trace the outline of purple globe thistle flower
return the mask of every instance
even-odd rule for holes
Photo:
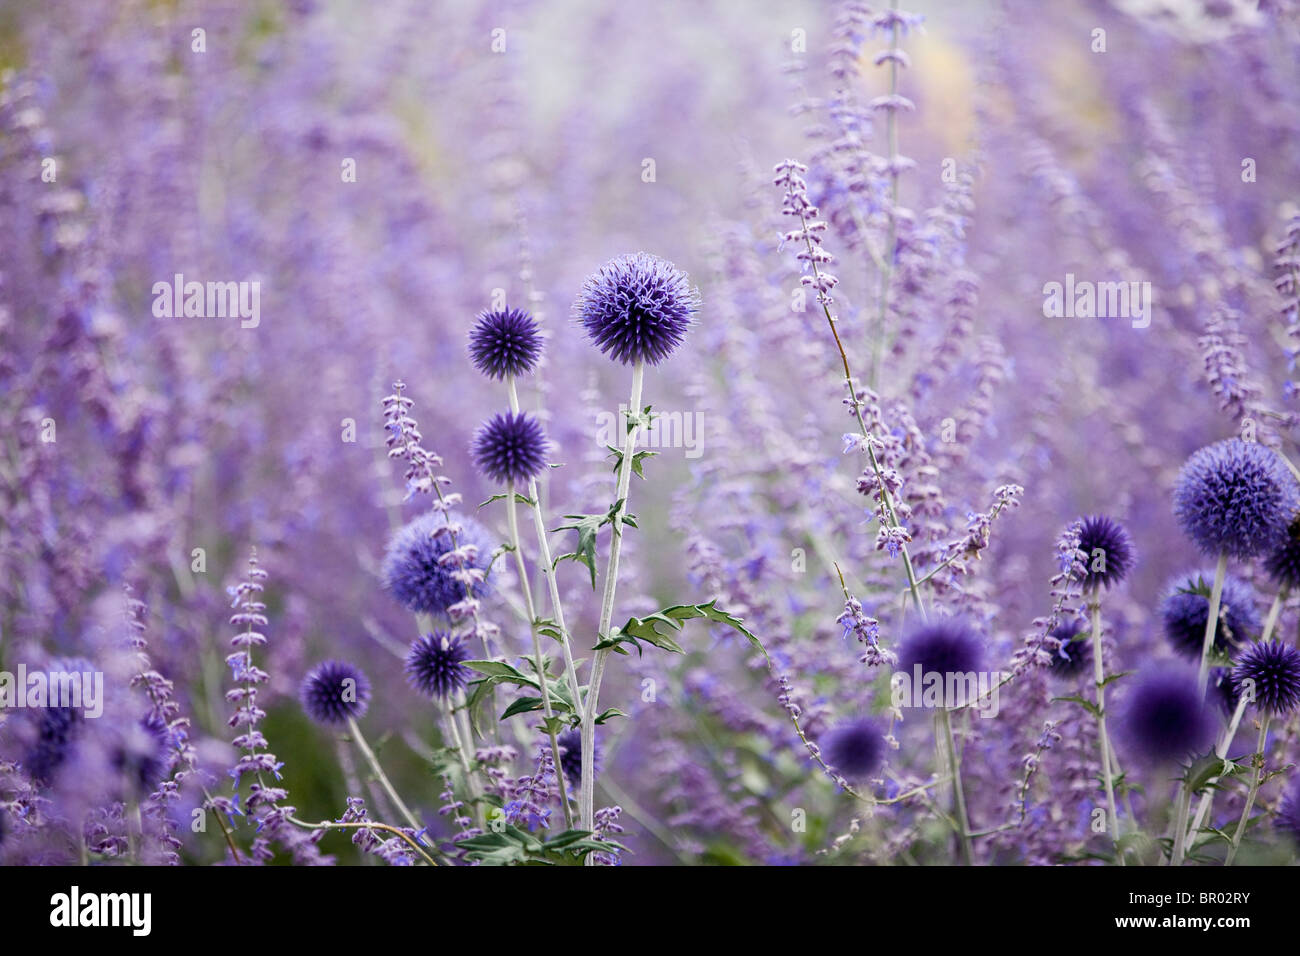
[[[1194,453],[1181,468],[1174,490],[1174,511],[1185,533],[1207,554],[1216,555],[1222,552],[1241,559],[1269,552],[1285,544],[1288,529],[1300,505],[1300,488],[1276,452],[1260,443],[1232,439],[1207,446]]]
[[[885,747],[881,729],[873,720],[861,719],[840,724],[828,733],[823,751],[827,763],[843,777],[848,780],[860,780],[872,774],[881,764]]]
[[[370,682],[363,672],[346,662],[335,660],[327,660],[316,667],[304,678],[300,690],[300,698],[305,711],[315,721],[326,724],[343,724],[350,718],[360,718],[366,712],[370,695]]]
[[[1245,690],[1249,682],[1253,683],[1255,705],[1274,715],[1287,715],[1300,705],[1300,650],[1275,640],[1250,645],[1236,661],[1232,673],[1232,682],[1239,695]]]
[[[436,631],[417,638],[412,644],[405,663],[405,669],[409,681],[415,689],[432,699],[444,700],[466,686],[472,675],[463,662],[472,656],[463,639],[443,631]]]
[[[1053,675],[1068,679],[1072,679],[1085,672],[1092,662],[1092,649],[1089,632],[1081,621],[1071,620],[1057,626],[1048,635],[1060,643],[1052,655],[1050,670]]]
[[[455,544],[464,554],[466,568],[486,573],[490,565],[493,546],[488,532],[474,519],[454,513],[449,518],[440,511],[431,511],[413,520],[397,531],[389,541],[381,569],[384,586],[400,604],[417,613],[447,614],[449,608],[466,598],[466,586],[455,574],[456,568],[441,560],[453,550],[452,535],[447,531],[449,523],[458,527]],[[489,582],[485,579],[472,584],[469,592],[478,600],[491,592]]]
[[[1289,524],[1286,540],[1263,560],[1264,566],[1269,575],[1279,586],[1294,590],[1300,587],[1300,516]]]
[[[81,731],[83,722],[79,711],[72,707],[47,707],[39,711],[36,739],[25,755],[23,763],[29,775],[34,783],[47,785],[53,782],[59,768],[66,762]]]
[[[910,674],[919,666],[922,674],[940,673],[945,675],[979,671],[983,661],[983,652],[979,636],[961,618],[946,618],[924,625],[913,631],[904,642],[899,655],[899,670]]]
[[[1109,588],[1118,584],[1129,574],[1135,564],[1136,554],[1130,535],[1120,523],[1105,515],[1093,515],[1080,520],[1080,536],[1078,548],[1086,554],[1084,561],[1087,571],[1082,584],[1085,589],[1098,588]]]
[[[1195,675],[1178,668],[1157,670],[1148,675],[1131,688],[1120,716],[1119,731],[1127,750],[1148,764],[1161,764],[1180,760],[1206,749],[1213,741],[1216,726],[1210,710],[1197,689]]]
[[[1175,578],[1169,586],[1160,610],[1164,633],[1176,652],[1191,659],[1198,660],[1202,651],[1212,586],[1213,572],[1201,572]],[[1226,575],[1220,605],[1220,621],[1215,633],[1214,646],[1220,653],[1246,642],[1250,634],[1259,633],[1261,622],[1250,585],[1231,575]]]
[[[487,377],[498,380],[530,373],[535,369],[543,349],[543,340],[540,326],[530,314],[520,309],[509,308],[501,311],[486,311],[481,313],[470,333],[468,350],[474,367]]]
[[[559,749],[559,767],[573,786],[578,786],[581,780],[582,766],[582,745],[580,729],[574,728],[564,732],[557,737],[557,745]],[[600,748],[597,744],[593,760],[593,770],[598,774],[602,756]]]
[[[85,718],[79,708],[70,706],[46,706],[35,712],[36,736],[22,760],[28,774],[35,783],[47,785],[53,782],[59,769],[71,756],[76,742],[85,728]],[[47,669],[50,673],[69,674],[95,673],[95,664],[83,658],[60,658],[51,661]]]
[[[545,467],[548,441],[540,422],[526,413],[506,412],[495,416],[479,428],[472,445],[472,454],[477,468],[484,475],[502,484],[513,482],[523,484],[540,474]]]
[[[688,275],[666,260],[642,252],[614,258],[587,278],[574,306],[574,314],[596,346],[611,358],[625,365],[641,362],[657,366],[681,345],[700,305],[699,293],[690,283]]]
[[[1297,848],[1300,848],[1300,777],[1296,777],[1291,782],[1286,791],[1280,804],[1276,821],[1276,826],[1291,837]]]

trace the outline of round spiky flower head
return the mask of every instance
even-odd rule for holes
[[[527,413],[504,412],[498,414],[481,426],[474,438],[471,451],[477,468],[483,475],[503,484],[513,481],[522,484],[540,474],[546,465],[546,455],[549,444],[541,424]]]
[[[486,311],[481,313],[470,333],[468,350],[475,368],[490,378],[498,380],[530,373],[535,369],[544,347],[540,326],[530,314],[520,309],[509,308],[501,311]]]
[[[463,639],[443,631],[436,631],[418,638],[412,644],[406,660],[405,670],[409,681],[414,688],[432,699],[444,700],[465,686],[472,675],[463,662],[471,658],[470,652]]]
[[[1255,702],[1258,707],[1274,715],[1290,714],[1300,703],[1300,650],[1276,640],[1256,643],[1247,648],[1236,661],[1232,673],[1232,681],[1239,694],[1253,685]]]
[[[576,728],[565,731],[557,737],[557,745],[559,749],[559,764],[562,771],[573,785],[577,786],[581,782],[582,762],[582,744],[580,731]],[[599,771],[602,755],[598,745],[595,751],[593,762],[593,768],[595,772]]]
[[[332,724],[343,724],[350,718],[360,718],[366,711],[370,695],[370,683],[364,673],[347,662],[328,659],[309,672],[303,681],[300,690],[301,702],[308,716],[319,723]]]
[[[1052,652],[1050,668],[1052,674],[1063,678],[1073,678],[1086,671],[1092,660],[1090,636],[1083,623],[1077,620],[1071,620],[1057,626],[1048,635],[1060,643]]]
[[[79,738],[86,728],[83,709],[71,706],[46,706],[30,711],[36,722],[36,735],[22,761],[32,780],[38,784],[50,784],[54,781],[58,771],[73,754]],[[52,673],[71,674],[95,673],[95,664],[83,658],[57,658],[49,663],[48,671]]]
[[[466,598],[466,585],[456,578],[455,568],[441,561],[454,548],[449,526],[457,527],[455,545],[465,553],[466,570],[487,573],[494,545],[485,529],[475,519],[453,512],[449,517],[438,511],[430,511],[408,523],[396,532],[388,543],[381,571],[385,588],[404,606],[416,613],[446,614],[449,608]],[[482,598],[491,591],[487,579],[474,582],[470,589],[474,598]]]
[[[831,730],[827,736],[823,750],[826,762],[844,778],[851,781],[866,778],[878,768],[882,760],[885,745],[881,729],[873,720],[861,719],[840,724]]]
[[[1121,582],[1130,572],[1135,564],[1136,556],[1131,537],[1125,528],[1118,522],[1106,515],[1096,515],[1081,518],[1079,548],[1086,555],[1084,562],[1087,572],[1082,583],[1084,588],[1109,588]]]
[[[1246,558],[1272,551],[1286,542],[1288,528],[1300,505],[1300,488],[1276,452],[1260,443],[1232,439],[1207,446],[1194,453],[1181,468],[1174,490],[1174,511],[1184,531],[1205,553],[1215,555],[1224,552],[1236,558]]]
[[[574,306],[574,314],[596,346],[611,358],[623,364],[645,363],[657,366],[681,345],[700,305],[699,293],[690,283],[689,276],[670,262],[642,252],[614,258],[587,278]]]
[[[1264,560],[1264,566],[1271,578],[1280,586],[1295,590],[1300,588],[1300,515],[1289,524],[1286,538],[1283,543],[1269,554]]]
[[[1207,748],[1213,741],[1216,726],[1210,710],[1197,689],[1195,675],[1180,668],[1170,668],[1156,671],[1139,680],[1130,690],[1120,719],[1119,730],[1127,745],[1127,749],[1148,764],[1160,764],[1182,760]]]
[[[899,655],[899,669],[910,675],[919,664],[922,674],[953,674],[977,671],[982,666],[983,656],[980,638],[962,618],[946,618],[923,625],[913,631],[904,642]]]
[[[1291,782],[1287,789],[1281,802],[1276,820],[1276,826],[1289,835],[1296,847],[1300,850],[1300,777],[1296,777]]]
[[[1199,660],[1202,649],[1212,590],[1213,572],[1203,571],[1175,578],[1169,586],[1160,611],[1165,635],[1176,652],[1191,659]],[[1221,598],[1219,624],[1216,629],[1214,647],[1222,652],[1247,641],[1250,635],[1260,632],[1261,623],[1250,585],[1231,575],[1226,575]]]

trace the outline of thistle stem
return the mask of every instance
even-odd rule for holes
[[[1287,597],[1289,588],[1282,586],[1275,597],[1270,608],[1260,639],[1261,643],[1268,641],[1272,635],[1278,621],[1282,607]]]
[[[516,509],[515,483],[512,479],[508,484],[506,499],[508,528],[528,620],[534,653],[534,665],[538,680],[546,723],[546,732],[549,739],[564,817],[567,830],[572,828],[572,810],[570,806],[564,775],[560,766],[560,756],[553,718],[554,714],[544,658],[538,633],[539,620],[535,610],[526,564],[521,548]]]
[[[539,549],[538,570],[547,582],[553,618],[560,636],[559,640],[562,650],[566,674],[577,715],[581,718],[583,707],[580,683],[577,676],[577,667],[573,656],[571,638],[565,622],[564,611],[557,580],[554,571],[554,565],[548,537],[540,494],[541,486],[535,478],[528,481],[528,496],[531,502],[530,508]],[[509,396],[512,410],[518,413],[520,406],[514,376],[508,379]]]
[[[1105,713],[1105,686],[1106,682],[1103,655],[1101,610],[1099,594],[1094,588],[1089,601],[1094,664],[1094,674],[1097,702],[1097,716],[1103,780],[1107,806],[1108,826],[1120,865],[1124,865],[1123,853],[1119,846],[1119,838],[1117,808],[1115,797],[1110,744]]]
[[[1231,846],[1224,862],[1224,866],[1231,866],[1238,851],[1261,785],[1266,757],[1265,752],[1267,735],[1272,715],[1265,711],[1261,719],[1255,758],[1256,762],[1254,775],[1238,825],[1234,833]]]
[[[1183,840],[1181,845],[1176,843],[1174,850],[1173,865],[1181,865],[1186,848],[1190,846],[1193,839],[1204,823],[1212,805],[1214,794],[1212,787],[1221,778],[1217,776],[1210,780],[1198,804],[1196,813],[1189,830],[1182,834]],[[1226,758],[1228,750],[1235,737],[1246,708],[1252,699],[1243,693],[1235,710],[1229,726],[1220,737],[1216,749],[1216,755],[1221,762]]]
[[[627,510],[627,501],[639,429],[644,375],[644,361],[637,361],[633,368],[629,412],[635,417],[627,431],[626,443],[620,460],[615,501],[622,503],[612,522],[612,530],[598,630],[598,641],[608,639],[612,620],[621,549],[623,516]],[[580,815],[582,829],[594,830],[594,723],[598,710],[598,698],[609,649],[600,649],[594,653],[587,700],[582,710]]]
[[[1198,694],[1203,698],[1206,692],[1208,681],[1209,659],[1216,633],[1227,564],[1227,552],[1221,552],[1218,558],[1208,611],[1206,626],[1198,671],[1197,684]]]
[[[949,710],[945,707],[940,707],[935,714],[935,735],[945,753],[953,789],[953,801],[956,825],[964,863],[969,866],[973,864],[973,851],[970,828],[960,768],[960,759],[957,752]]]
[[[375,777],[400,814],[417,833],[425,827],[420,823],[404,802],[383,770],[375,754],[367,742],[355,718],[348,717],[348,727],[352,737]]]

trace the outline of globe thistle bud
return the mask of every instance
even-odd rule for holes
[[[479,428],[472,445],[472,454],[477,468],[486,477],[503,484],[511,482],[522,484],[540,474],[545,467],[548,442],[541,424],[533,417],[525,413],[506,412],[495,416]]]
[[[880,766],[884,753],[885,745],[881,728],[873,720],[861,719],[840,724],[829,732],[822,750],[826,762],[845,779],[852,781],[866,778]]]
[[[1087,572],[1082,582],[1084,589],[1109,588],[1118,584],[1131,572],[1136,560],[1136,554],[1130,535],[1122,525],[1107,515],[1095,515],[1080,519],[1080,535],[1078,548],[1086,555],[1084,562]]]
[[[1206,554],[1216,555],[1222,552],[1241,559],[1270,552],[1285,544],[1289,526],[1300,507],[1300,487],[1276,452],[1260,443],[1232,439],[1207,446],[1194,453],[1182,467],[1174,488],[1174,511],[1184,531]]]
[[[364,715],[368,706],[370,691],[369,681],[363,672],[346,662],[335,660],[326,660],[306,675],[300,689],[300,698],[304,709],[310,718],[322,724],[343,724],[350,718],[357,719]]]
[[[1289,715],[1300,703],[1300,650],[1275,640],[1250,645],[1236,661],[1232,673],[1232,681],[1239,695],[1253,687],[1255,705],[1276,716]]]
[[[406,660],[405,669],[409,681],[416,690],[433,699],[445,700],[466,686],[472,675],[463,662],[469,659],[471,655],[463,639],[443,631],[436,631],[418,638],[412,644]]]
[[[700,305],[699,293],[690,283],[688,275],[669,262],[644,252],[616,257],[587,278],[574,306],[574,314],[595,346],[611,358],[625,365],[641,362],[657,366],[681,345]]]
[[[543,341],[540,326],[530,314],[520,309],[509,308],[501,311],[486,311],[481,313],[470,333],[468,350],[474,367],[487,377],[498,380],[530,373],[535,369],[543,351]]]
[[[462,554],[464,570],[485,575],[490,565],[493,545],[487,531],[474,519],[454,513],[449,518],[440,511],[430,511],[408,523],[394,534],[387,547],[381,570],[384,586],[400,604],[417,613],[446,614],[451,607],[466,599],[466,586],[456,575],[457,568],[442,560],[454,549],[449,526],[457,527],[455,546]],[[485,596],[492,590],[484,577],[471,585],[470,592],[476,600]]]
[[[1176,652],[1193,660],[1199,660],[1202,650],[1212,588],[1213,572],[1203,572],[1177,577],[1170,584],[1160,609],[1164,634]],[[1214,647],[1222,653],[1243,643],[1260,630],[1261,623],[1251,586],[1232,575],[1226,575],[1220,605],[1220,618],[1215,634]]]
[[[1048,635],[1057,641],[1056,649],[1052,651],[1050,670],[1053,675],[1063,678],[1072,679],[1085,672],[1092,662],[1092,648],[1089,632],[1080,620],[1071,620],[1057,626]]]
[[[967,673],[979,670],[984,660],[980,637],[961,618],[948,618],[920,626],[905,640],[899,654],[899,670],[911,673],[919,664],[922,674],[952,674]]]
[[[71,756],[86,726],[82,710],[78,707],[49,705],[33,712],[36,720],[36,735],[22,761],[33,782],[47,785],[53,782],[59,770]],[[48,669],[50,673],[73,674],[95,673],[96,666],[84,658],[59,658],[50,662]]]
[[[1194,674],[1171,668],[1158,670],[1141,679],[1130,689],[1119,718],[1119,734],[1124,740],[1126,749],[1143,762],[1156,765],[1180,761],[1209,747],[1214,740],[1215,722],[1209,707],[1198,691]]]

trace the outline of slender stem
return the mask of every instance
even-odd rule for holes
[[[457,700],[447,700],[446,719],[454,749],[457,751],[471,799],[474,803],[476,821],[481,830],[486,825],[483,807],[478,801],[478,790],[471,766],[469,755],[465,742],[468,738],[468,734],[463,734],[458,723],[457,710],[463,703],[463,696],[458,693]]]
[[[431,866],[438,866],[437,861],[427,853],[414,838],[399,828],[373,821],[344,822],[326,821],[311,823],[290,816],[286,818],[290,823],[303,829],[313,830],[326,829],[370,829],[393,833],[407,843]]]
[[[1229,726],[1222,734],[1216,747],[1216,755],[1221,761],[1225,759],[1232,742],[1235,737],[1246,708],[1251,701],[1250,697],[1243,693],[1235,710]],[[1217,776],[1210,780],[1198,804],[1196,813],[1190,828],[1185,834],[1184,849],[1190,847],[1195,835],[1203,825],[1212,805],[1214,794],[1212,787],[1221,778]],[[1176,843],[1173,862],[1174,865],[1181,865],[1183,857]]]
[[[1099,593],[1093,588],[1089,602],[1091,617],[1094,672],[1097,702],[1097,716],[1101,754],[1102,773],[1107,805],[1108,826],[1120,865],[1124,865],[1123,853],[1119,846],[1118,820],[1111,760],[1111,749],[1107,727],[1105,708],[1105,678],[1103,654],[1101,610]]]
[[[837,329],[836,319],[830,312],[828,303],[819,296],[820,301],[842,363],[845,382],[850,392],[849,403],[864,438],[869,460],[881,495],[881,502],[887,522],[891,528],[901,527],[872,444],[872,437],[863,416],[847,355]],[[920,596],[918,583],[906,543],[900,542],[899,546],[912,599],[922,618],[926,620],[926,612]],[[821,275],[812,241],[808,233],[807,217],[801,210],[799,215],[813,275],[820,281]]]
[[[1265,711],[1261,719],[1255,759],[1255,770],[1240,820],[1233,836],[1231,847],[1224,862],[1224,866],[1231,866],[1239,849],[1247,824],[1261,785],[1266,757],[1265,752],[1267,735],[1272,715]]]
[[[644,361],[638,361],[633,367],[629,412],[634,417],[627,431],[626,443],[620,459],[615,500],[623,503],[613,520],[597,638],[602,641],[608,638],[612,620],[621,549],[623,516],[627,511],[627,501],[639,430],[644,376]],[[598,712],[598,698],[609,649],[595,650],[590,678],[588,696],[582,713],[580,814],[582,829],[594,830],[594,756],[595,718]]]
[[[538,570],[547,582],[553,616],[562,649],[566,675],[577,715],[581,717],[583,710],[583,703],[576,665],[573,655],[570,635],[566,625],[563,606],[556,577],[543,510],[540,483],[535,479],[530,479],[528,485],[531,512],[539,549]],[[509,396],[512,410],[518,412],[520,407],[514,376],[508,379]]]
[[[970,828],[960,768],[960,759],[957,752],[948,708],[940,706],[935,715],[935,730],[936,738],[945,752],[953,788],[954,813],[964,862],[968,866],[973,864],[973,851]]]
[[[406,805],[383,770],[375,754],[365,739],[355,718],[348,717],[348,727],[353,739],[377,780],[400,814],[415,831],[420,832],[424,827]]]
[[[1218,558],[1208,612],[1205,632],[1197,678],[1198,693],[1204,698],[1208,682],[1209,659],[1216,633],[1227,564],[1227,552],[1221,552]]]
[[[1283,605],[1287,597],[1289,589],[1284,585],[1279,590],[1272,603],[1260,638],[1260,642],[1267,642],[1272,635],[1277,623]]]
[[[538,680],[546,723],[546,732],[549,739],[564,817],[567,830],[572,828],[572,811],[569,801],[565,776],[560,765],[560,754],[553,719],[554,714],[548,682],[547,670],[538,632],[539,620],[535,610],[526,564],[521,548],[516,509],[515,483],[512,479],[508,484],[506,499],[508,528],[528,620],[534,653],[534,665]]]

